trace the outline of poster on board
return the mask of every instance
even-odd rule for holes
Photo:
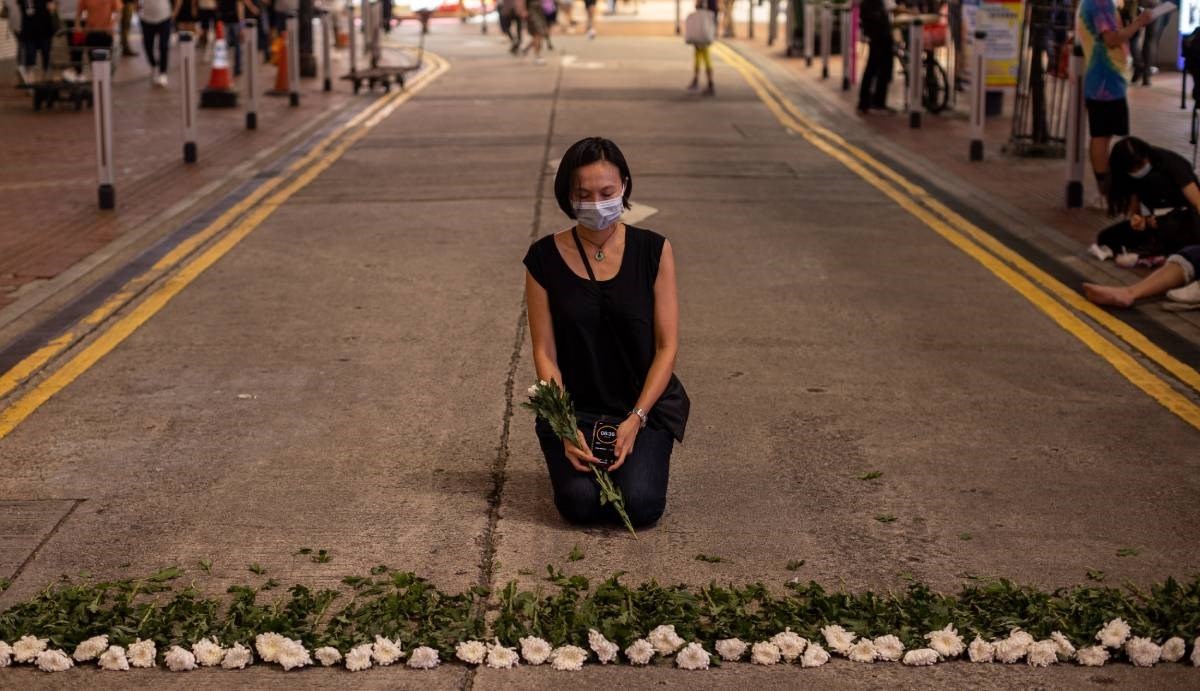
[[[962,64],[966,69],[963,75],[969,82],[975,76],[970,74],[975,45],[974,33],[978,30],[987,31],[987,66],[986,85],[993,88],[1009,88],[1017,86],[1018,80],[1022,25],[1024,13],[1024,3],[1020,0],[963,0],[963,53]]]

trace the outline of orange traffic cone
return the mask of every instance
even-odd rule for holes
[[[277,96],[285,96],[289,94],[288,63],[286,51],[287,47],[286,31],[281,31],[273,42],[271,52],[271,62],[277,66],[277,73],[274,88],[268,91],[268,95]]]
[[[215,40],[213,46],[213,60],[209,83],[202,91],[199,106],[204,107],[228,108],[237,106],[237,92],[232,89],[232,82],[227,45],[225,39],[222,21],[216,21]]]

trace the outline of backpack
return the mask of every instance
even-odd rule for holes
[[[1182,54],[1184,58],[1184,70],[1192,77],[1193,83],[1192,97],[1194,101],[1200,98],[1200,27],[1182,39]]]

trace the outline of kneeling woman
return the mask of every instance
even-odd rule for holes
[[[581,446],[588,450],[592,428],[601,415],[620,419],[615,446],[616,461],[607,469],[625,499],[626,510],[635,528],[655,524],[665,509],[670,457],[675,439],[683,440],[683,426],[656,413],[655,405],[671,383],[678,345],[678,314],[674,259],[669,241],[651,231],[624,225],[619,219],[631,196],[633,180],[625,158],[614,142],[593,136],[575,143],[564,155],[555,178],[555,194],[560,208],[576,224],[533,243],[526,256],[526,297],[534,363],[538,379],[559,382],[572,397],[577,413]],[[557,437],[546,422],[538,418],[536,430],[551,479],[556,507],[565,520],[579,524],[618,520],[611,506],[601,506],[591,467],[599,459]]]
[[[1101,231],[1091,252],[1101,260],[1123,252],[1145,255],[1169,255],[1189,246],[1200,244],[1200,187],[1190,162],[1174,152],[1152,146],[1137,137],[1126,137],[1115,144],[1110,155],[1112,179],[1108,197],[1110,215],[1126,214],[1127,219]],[[1142,215],[1142,206],[1150,210],[1148,215]]]

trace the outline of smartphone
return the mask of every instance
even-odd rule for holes
[[[616,462],[615,446],[617,439],[619,422],[612,418],[601,417],[594,425],[591,443],[593,456],[597,458],[602,466],[609,466]]]

